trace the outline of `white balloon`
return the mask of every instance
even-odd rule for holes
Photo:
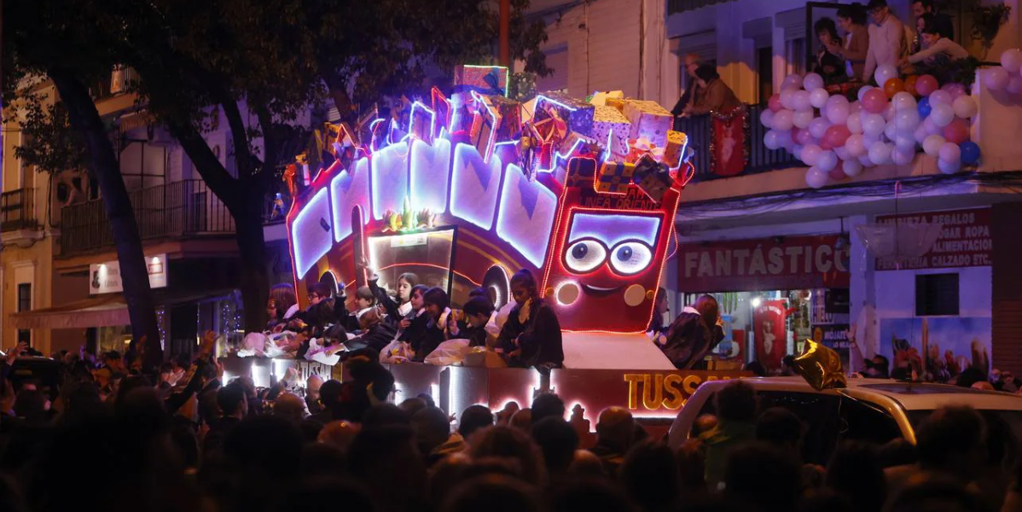
[[[860,134],[853,134],[846,141],[844,148],[850,156],[858,157],[866,154],[867,150],[865,145],[863,136]]]
[[[791,110],[795,110],[794,98],[796,90],[792,89],[786,89],[781,92],[780,96],[780,100],[782,105],[785,109]]]
[[[958,172],[961,168],[961,162],[950,162],[942,160],[938,160],[938,167],[941,172],[945,174],[953,174]]]
[[[943,134],[943,127],[936,125],[931,117],[927,117],[923,124],[924,127],[928,135],[939,134]]]
[[[961,160],[961,154],[959,146],[951,142],[947,142],[939,149],[939,159],[943,161],[960,164]]]
[[[954,100],[952,107],[956,116],[963,119],[969,119],[975,116],[978,112],[978,106],[974,98],[967,95],[963,95]]]
[[[801,76],[796,74],[792,74],[787,76],[782,83],[782,91],[792,89],[799,89],[802,85],[803,80]]]
[[[947,104],[941,104],[933,107],[930,116],[927,117],[932,120],[935,125],[941,127],[945,127],[954,120],[955,116],[953,108]]]
[[[1007,72],[1013,74],[1018,74],[1022,65],[1022,51],[1016,48],[1012,49],[1009,49],[1003,52],[1000,58],[1000,62]]]
[[[1019,94],[1022,90],[1022,77],[1014,75],[1012,75],[1009,80],[1008,84],[1005,89],[1008,92],[1012,94]]]
[[[887,124],[883,117],[879,114],[868,114],[862,121],[862,125],[864,133],[872,137],[877,137],[884,132]]]
[[[895,146],[903,151],[914,153],[916,148],[916,140],[912,135],[903,132],[899,132],[894,139]]]
[[[874,167],[877,164],[874,164],[867,153],[859,157],[858,156],[858,160],[863,167],[866,168]]]
[[[913,134],[915,139],[917,143],[922,144],[929,134],[927,132],[923,123],[919,123],[921,124],[917,127]]]
[[[895,122],[892,120],[887,123],[885,127],[884,134],[888,140],[893,142],[896,138],[899,131]]]
[[[848,159],[843,161],[842,166],[842,170],[847,176],[852,177],[856,177],[862,173],[863,167],[861,163],[857,160]]]
[[[777,130],[790,130],[793,126],[793,112],[790,110],[781,110],[776,112],[773,119],[773,128]]]
[[[813,119],[809,124],[808,129],[809,133],[816,139],[821,139],[825,136],[826,130],[832,125],[823,117]]]
[[[809,92],[802,90],[796,90],[792,96],[792,102],[796,111],[811,111],[812,107],[810,100]]]
[[[760,121],[763,126],[767,128],[772,128],[772,124],[775,114],[776,113],[766,108],[761,114]]]
[[[946,104],[950,105],[952,102],[952,97],[950,93],[946,91],[942,90],[937,90],[929,95],[929,100],[931,108],[941,104]]]
[[[846,122],[847,126],[849,130],[852,134],[859,134],[863,133],[862,120],[861,112],[857,112],[850,114]]]
[[[814,120],[814,112],[810,109],[808,110],[796,111],[793,115],[793,122],[794,126],[804,130],[810,126],[810,122]]]
[[[829,108],[834,105],[849,105],[850,103],[845,96],[841,95],[834,95],[829,97],[825,108]]]
[[[807,73],[802,82],[802,86],[808,91],[819,89],[824,87],[824,80],[819,74],[815,73]]]
[[[816,160],[816,167],[823,171],[828,172],[834,169],[837,165],[839,160],[836,154],[832,151],[822,151]]]
[[[863,85],[859,90],[857,94],[858,99],[861,103],[866,92],[867,92],[871,89],[875,88],[874,86],[870,85]]]
[[[927,155],[935,158],[939,156],[941,148],[942,148],[946,141],[944,137],[940,135],[928,135],[923,142],[923,150]]]
[[[821,88],[817,88],[810,91],[810,102],[813,107],[819,109],[823,108],[826,104],[829,98],[829,93],[825,89]]]
[[[889,121],[893,120],[895,113],[895,109],[893,104],[888,103],[883,112],[883,115],[886,121],[890,122]]]
[[[839,160],[847,160],[851,156],[845,146],[844,146],[833,149],[834,152],[837,156]],[[846,143],[847,146],[847,140]]]
[[[823,151],[817,144],[808,144],[803,147],[801,161],[810,166],[816,165],[819,156]]]
[[[892,102],[896,111],[896,112],[907,109],[917,110],[917,103],[914,97],[909,92],[899,92],[893,97]]]
[[[843,103],[839,103],[831,104],[826,106],[826,117],[831,123],[837,125],[846,123],[849,115],[850,115],[850,108],[847,102]]]
[[[1010,79],[1008,71],[1001,67],[994,67],[987,70],[986,77],[987,86],[990,90],[995,91],[1001,90],[1007,87]]]
[[[780,148],[783,144],[780,136],[780,132],[776,130],[770,130],[765,134],[764,139],[764,144],[768,149],[775,150]]]
[[[884,87],[888,80],[899,77],[898,72],[894,65],[886,64],[878,67],[874,73],[874,77],[879,87]]]
[[[897,147],[891,152],[891,157],[894,163],[898,165],[905,165],[909,164],[913,161],[915,154],[914,150],[907,150]]]
[[[807,172],[806,177],[806,182],[810,187],[818,189],[826,185],[829,179],[828,173],[816,167],[810,167]]]
[[[921,121],[918,111],[915,108],[898,111],[895,115],[894,123],[896,124],[898,130],[902,132],[911,133],[916,129]]]
[[[877,165],[881,165],[889,163],[893,146],[886,143],[878,142],[880,143],[873,144],[869,149],[869,157],[872,162]]]

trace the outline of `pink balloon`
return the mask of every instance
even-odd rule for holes
[[[843,166],[840,161],[837,167],[828,172],[830,179],[836,182],[846,181],[848,177],[844,171]]]
[[[959,83],[950,83],[940,88],[947,92],[951,95],[952,102],[959,97],[965,95],[967,92],[965,86]]]
[[[883,112],[887,105],[887,99],[883,90],[876,88],[878,89],[871,89],[864,94],[862,102],[863,108],[870,113],[879,113]]]
[[[824,149],[825,150],[831,150],[834,148],[833,147],[827,139],[825,136],[824,138],[820,140],[818,144],[820,148]]]
[[[796,133],[793,132],[793,138],[797,144],[803,145],[809,144],[812,140],[812,136],[808,130],[800,129],[795,129],[799,131]]]
[[[956,119],[944,128],[943,135],[947,142],[950,142],[956,144],[961,144],[969,139],[969,129],[967,124],[961,119]]]
[[[825,131],[824,139],[832,148],[843,147],[851,133],[846,125],[832,125]]]
[[[782,103],[781,103],[779,94],[775,94],[769,98],[768,102],[768,106],[771,111],[777,112],[783,109]]]
[[[916,90],[923,98],[928,96],[938,89],[939,85],[936,79],[931,75],[921,75],[916,82]]]

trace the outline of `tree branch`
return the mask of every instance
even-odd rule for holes
[[[231,176],[220,162],[196,128],[190,125],[184,125],[180,123],[169,123],[168,127],[173,135],[179,142],[209,188],[230,208],[237,198],[235,191],[236,180]]]

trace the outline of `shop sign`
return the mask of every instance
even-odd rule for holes
[[[849,288],[849,250],[847,242],[838,248],[839,235],[822,236],[782,237],[762,239],[684,244],[679,247],[679,289],[688,292],[706,292],[841,288]]]
[[[880,216],[876,218],[876,224],[893,224],[897,221],[900,225],[925,224],[942,224],[941,234],[930,251],[920,257],[911,259],[898,263],[889,259],[877,259],[875,268],[879,271],[988,266],[992,265],[991,209],[987,208],[929,212],[919,214]]]
[[[122,292],[123,289],[118,260],[90,265],[90,295]],[[166,288],[168,271],[166,254],[158,254],[145,257],[151,288]]]

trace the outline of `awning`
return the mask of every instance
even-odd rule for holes
[[[127,306],[121,294],[105,296],[93,297],[56,306],[11,314],[9,318],[10,325],[17,329],[58,329],[100,327],[129,325],[130,321]]]

